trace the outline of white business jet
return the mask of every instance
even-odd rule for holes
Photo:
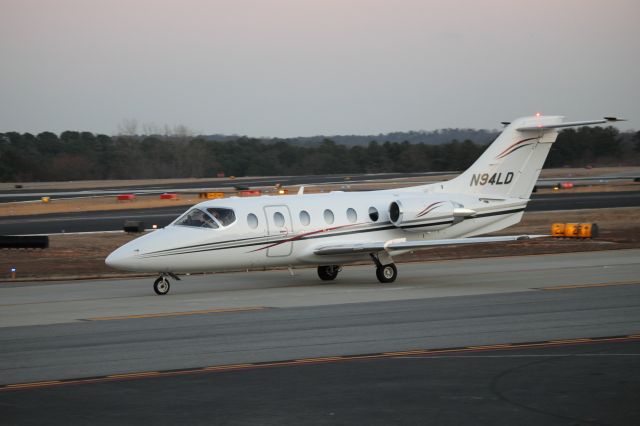
[[[178,280],[176,273],[201,272],[306,265],[316,265],[319,279],[335,280],[343,265],[370,258],[375,265],[377,279],[383,283],[393,282],[398,274],[392,257],[407,252],[442,245],[513,241],[535,236],[502,236],[480,237],[475,236],[501,230],[520,221],[535,183],[552,144],[556,140],[558,129],[618,121],[614,116],[600,120],[563,122],[561,116],[542,116],[538,115],[504,123],[506,128],[470,168],[455,178],[445,182],[395,189],[364,192],[334,192],[319,194],[304,194],[302,187],[297,195],[241,198],[234,197],[202,202],[193,207],[165,228],[151,232],[120,247],[107,257],[106,264],[121,270],[155,272],[160,275],[153,285],[158,295],[168,294],[170,286],[168,276]]]

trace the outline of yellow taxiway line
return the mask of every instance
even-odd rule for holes
[[[89,321],[100,321],[123,320],[131,319],[152,318],[182,316],[206,314],[254,311],[264,310],[268,308],[259,306],[257,307],[248,307],[226,308],[222,308],[203,310],[185,311],[177,312],[155,313],[141,314],[117,316],[97,317],[88,318]]]
[[[605,283],[582,284],[578,284],[557,286],[541,287],[537,289],[542,290],[549,291],[558,290],[573,289],[588,288],[605,287],[614,286],[631,285],[635,285],[640,284],[640,281],[635,280],[633,281],[624,281]]]
[[[280,361],[233,364],[164,371],[147,371],[116,374],[94,377],[69,379],[0,385],[0,392],[57,387],[68,385],[77,385],[128,380],[139,380],[149,378],[208,373],[218,373],[234,371],[277,367],[310,365],[326,363],[397,358],[397,359],[410,358],[416,355],[422,355],[426,358],[442,354],[461,353],[473,353],[493,351],[506,351],[531,348],[559,347],[589,343],[600,343],[617,342],[640,341],[640,334],[631,334],[631,335],[607,337],[567,339],[532,342],[446,348],[421,349],[405,351],[368,354],[306,358]]]

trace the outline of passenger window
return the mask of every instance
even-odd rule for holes
[[[334,215],[332,211],[328,209],[327,208],[324,212],[324,219],[327,224],[333,224],[334,222]]]
[[[252,229],[256,229],[258,226],[258,219],[256,215],[252,213],[249,213],[247,217],[247,222],[250,228]]]
[[[379,215],[378,210],[374,207],[370,207],[368,211],[370,219],[374,222],[378,221],[379,217]]]
[[[278,227],[284,227],[285,223],[285,218],[283,214],[279,212],[275,212],[273,217],[275,225]]]
[[[200,209],[194,208],[189,211],[176,221],[174,224],[177,225],[193,227],[198,227],[215,229],[219,227],[217,223],[210,216]]]
[[[224,208],[208,208],[207,211],[223,226],[227,226],[235,222],[236,218],[233,210]]]
[[[347,211],[347,218],[350,223],[355,223],[357,220],[357,215],[356,211],[352,208],[348,208]]]
[[[308,226],[310,223],[310,216],[308,212],[304,210],[300,212],[299,217],[300,221],[303,226]]]

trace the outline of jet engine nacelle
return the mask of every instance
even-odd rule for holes
[[[390,204],[389,209],[389,218],[393,225],[404,230],[412,232],[426,232],[440,230],[448,227],[459,222],[465,218],[473,215],[477,212],[465,208],[457,203],[446,200],[439,200],[432,198],[409,198],[397,199]]]

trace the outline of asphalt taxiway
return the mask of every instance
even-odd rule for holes
[[[79,198],[95,196],[107,196],[125,193],[131,193],[139,195],[150,194],[159,194],[167,192],[181,192],[194,193],[228,189],[239,187],[263,188],[277,185],[290,186],[340,184],[360,183],[372,181],[417,178],[428,176],[443,176],[454,172],[393,173],[346,174],[330,175],[280,176],[270,177],[224,178],[191,182],[173,183],[158,183],[142,185],[118,184],[111,181],[112,187],[82,188],[83,182],[77,182],[79,189],[27,189],[21,188],[0,190],[0,202],[39,200],[43,195],[58,198]]]
[[[66,232],[92,232],[122,230],[124,220],[138,220],[143,222],[148,229],[154,224],[160,227],[166,226],[187,210],[189,206],[175,206],[171,207],[92,212],[69,213],[27,216],[20,216],[0,218],[0,235],[51,234]],[[640,207],[640,191],[628,191],[624,192],[565,193],[553,194],[533,194],[532,198],[527,207],[527,211],[546,211],[603,208],[632,207]]]
[[[426,418],[440,424],[478,423],[571,424],[631,424],[640,418],[635,398],[640,388],[640,249],[400,264],[398,281],[388,286],[377,283],[371,266],[346,267],[335,282],[321,284],[312,269],[296,270],[296,276],[277,271],[189,276],[174,285],[169,296],[154,296],[150,278],[138,279],[14,284],[0,284],[0,411],[10,424],[74,423],[257,424],[424,424]]]
[[[297,360],[291,362],[234,369],[181,372],[152,377],[114,377],[108,380],[0,392],[1,423],[27,425],[62,424],[122,425],[127,424],[320,425],[426,425],[494,425],[498,424],[539,425],[633,425],[640,421],[637,397],[640,391],[640,338],[617,337],[577,342],[541,342],[504,348],[454,348],[420,354],[367,355],[340,360]]]
[[[0,189],[0,202],[25,201],[35,201],[44,196],[59,198],[77,198],[101,196],[111,196],[124,193],[132,193],[138,195],[158,194],[169,192],[195,193],[222,190],[239,187],[262,188],[268,188],[278,185],[287,186],[312,185],[348,185],[352,183],[360,183],[384,180],[405,179],[416,179],[415,184],[420,184],[419,179],[426,177],[435,177],[457,175],[460,171],[444,171],[440,172],[392,173],[347,174],[257,177],[203,179],[189,182],[159,182],[151,184],[140,184],[132,185],[126,182],[121,184],[116,181],[111,181],[105,186],[91,187],[95,182],[87,184],[81,180],[72,184],[73,189],[65,189],[44,187],[34,188],[28,188]],[[610,175],[565,178],[542,178],[538,180],[537,186],[542,187],[554,186],[560,182],[568,180],[578,185],[583,184],[595,185],[612,182],[631,181],[638,178],[638,173],[634,171]]]

